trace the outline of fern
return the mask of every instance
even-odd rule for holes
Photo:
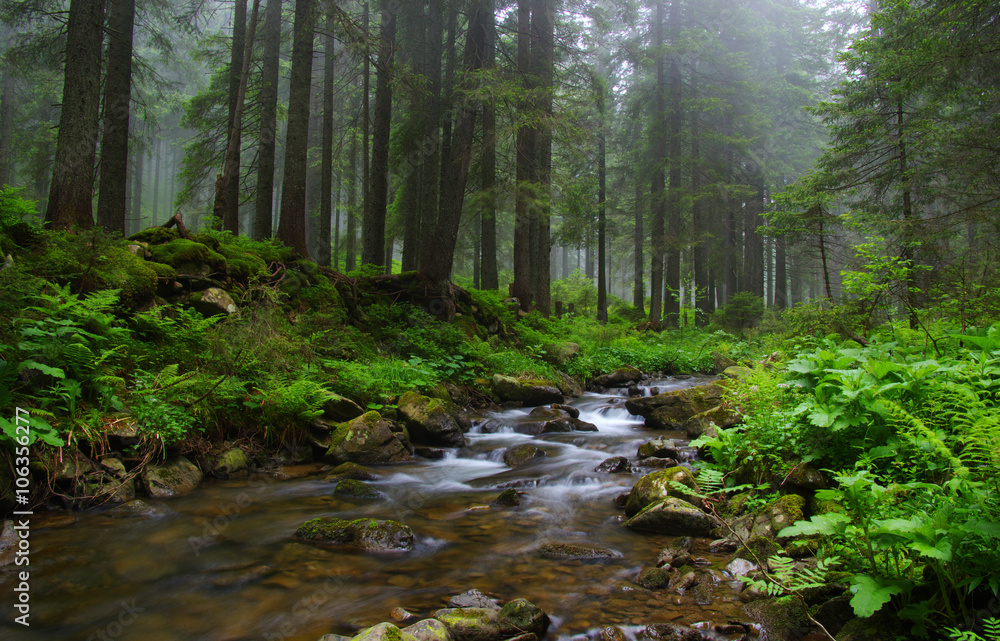
[[[767,562],[770,567],[770,572],[765,574],[765,578],[740,577],[741,581],[771,596],[794,595],[799,596],[803,591],[825,586],[828,574],[839,561],[839,557],[829,557],[817,560],[817,566],[813,568],[806,566],[797,566],[793,559],[776,555],[769,558]]]
[[[980,635],[973,631],[969,630],[964,631],[952,627],[944,629],[952,641],[1000,641],[1000,619],[990,617],[983,621],[984,636]]]
[[[969,471],[958,457],[951,450],[946,444],[938,432],[927,427],[924,421],[910,413],[897,401],[882,399],[880,403],[888,422],[897,428],[897,433],[906,436],[911,442],[919,446],[924,442],[941,458],[947,461],[955,475],[964,478],[968,477]]]

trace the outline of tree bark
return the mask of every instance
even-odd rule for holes
[[[13,130],[13,124],[15,108],[15,90],[16,86],[14,73],[9,64],[2,69],[3,76],[2,95],[0,99],[0,137],[0,185],[10,185],[14,174],[14,160],[12,156]]]
[[[786,250],[786,242],[784,238],[780,237],[774,239],[775,250],[774,305],[776,309],[784,309],[788,307],[787,285]]]
[[[474,101],[463,105],[457,114],[453,136],[448,173],[450,179],[448,188],[442,191],[438,222],[435,233],[436,246],[424,248],[421,263],[421,271],[433,283],[444,285],[450,280],[463,206],[466,184],[471,163],[473,141],[478,104]],[[466,51],[466,80],[462,83],[467,91],[474,90],[479,81],[478,72],[484,67],[486,58],[488,21],[492,19],[483,1],[474,2],[467,38]]]
[[[597,108],[599,120],[598,141],[598,283],[597,320],[601,323],[606,323],[608,319],[607,304],[607,291],[606,222],[606,120],[605,97],[605,81],[602,75],[596,78],[597,102]]]
[[[481,217],[482,258],[481,263],[481,288],[485,290],[495,290],[499,288],[497,257],[496,214],[496,110],[492,100],[486,100],[482,106],[483,151],[481,161],[481,187],[484,193],[483,206],[480,213]],[[486,36],[486,53],[485,68],[492,71],[495,67],[496,39],[495,0],[486,0],[485,9],[488,20]]]
[[[369,209],[371,185],[370,166],[370,88],[371,66],[371,51],[369,46],[370,28],[370,2],[365,0],[363,11],[363,32],[365,40],[362,80],[362,141],[361,145],[362,157],[361,191],[362,255],[364,255],[364,234],[365,218]],[[363,257],[361,263],[365,263]]]
[[[532,29],[537,46],[532,51],[533,75],[538,79],[537,115],[540,120],[536,139],[538,198],[532,236],[535,243],[532,249],[533,290],[536,307],[543,317],[549,317],[551,304],[550,269],[551,246],[550,199],[552,176],[552,134],[554,83],[554,50],[555,4],[558,0],[536,0],[532,13]]]
[[[308,142],[313,53],[313,41],[315,22],[314,0],[296,0],[287,130],[286,139],[285,164],[277,238],[291,247],[302,256],[309,256],[305,232],[307,165],[308,157]]]
[[[644,232],[644,221],[645,220],[643,178],[637,173],[635,177],[634,211],[633,264],[633,305],[640,313],[645,314],[645,288],[643,275],[644,269],[644,259],[643,252],[645,239]]]
[[[347,223],[345,243],[345,272],[354,271],[357,267],[357,193],[358,189],[357,160],[357,151],[358,145],[356,137],[352,137],[349,159],[349,181],[347,209]]]
[[[109,23],[108,67],[105,85],[102,151],[98,203],[97,223],[109,233],[125,235],[126,193],[129,154],[128,149],[131,89],[133,37],[135,10],[135,0],[111,0],[111,11]]]
[[[764,261],[763,238],[759,231],[759,227],[763,222],[763,210],[764,188],[763,179],[757,176],[752,183],[754,191],[751,197],[744,203],[744,263],[743,270],[744,278],[743,289],[760,297],[764,297]]]
[[[669,187],[666,200],[667,222],[671,240],[666,259],[664,306],[663,326],[673,328],[679,325],[681,280],[680,267],[680,242],[683,237],[681,218],[683,168],[681,158],[683,113],[682,112],[682,81],[678,50],[681,28],[682,0],[672,0],[669,19],[670,43],[673,49],[670,54],[669,77],[670,110],[669,117]]]
[[[260,141],[258,151],[258,162],[257,185],[253,230],[253,239],[258,240],[269,239],[273,233],[272,223],[274,198],[277,121],[277,111],[281,34],[281,18],[282,0],[267,0],[263,38],[264,42],[260,99],[261,103],[260,120]]]
[[[324,40],[323,112],[322,131],[321,180],[320,214],[318,232],[319,242],[317,256],[317,263],[322,266],[329,266],[331,262],[331,221],[333,213],[333,168],[334,138],[334,90],[335,68],[335,40],[332,34],[334,23],[331,3],[331,8],[326,17],[326,33]]]
[[[363,221],[363,234],[362,263],[384,266],[386,247],[385,228],[388,199],[388,167],[392,109],[392,79],[395,51],[396,13],[385,9],[382,13],[380,31],[381,49],[379,55],[373,129],[370,191]]]
[[[221,216],[221,220],[216,222],[224,229],[238,235],[239,227],[240,163],[242,130],[241,123],[237,123],[237,112],[242,111],[240,91],[243,75],[244,59],[247,37],[247,0],[234,0],[234,7],[232,41],[229,82],[228,109],[229,136],[224,171],[227,176],[225,180],[223,200],[220,211],[216,211],[216,216]],[[228,151],[232,148],[235,155],[230,160]],[[235,132],[236,140],[231,139]]]
[[[515,143],[516,151],[515,219],[513,261],[513,280],[510,294],[519,300],[520,308],[526,311],[531,308],[533,301],[531,266],[531,228],[529,216],[533,198],[531,186],[535,179],[534,156],[535,140],[534,131],[530,125],[522,122],[518,126]],[[530,33],[531,29],[531,0],[518,0],[517,67],[525,93],[531,90],[533,84],[529,76],[531,57]],[[530,103],[526,99],[521,102],[518,112],[523,116],[529,111]]]
[[[651,323],[660,324],[662,307],[666,201],[665,195],[666,135],[666,79],[665,60],[662,52],[664,44],[663,26],[664,2],[661,0],[657,3],[653,27],[655,47],[657,47],[656,62],[656,110],[653,121],[653,159],[655,164],[651,187],[651,203],[653,218],[652,238],[651,299],[649,317]]]
[[[141,230],[142,226],[142,202],[144,165],[145,153],[139,152],[135,158],[133,172],[133,181],[131,208],[131,220],[133,233]]]
[[[104,0],[71,0],[68,19],[62,102],[56,146],[54,169],[45,216],[45,225],[55,229],[67,229],[73,226],[87,230],[93,226],[93,197],[97,140],[100,110],[101,59],[104,28]]]
[[[423,247],[434,244],[433,234],[437,224],[440,193],[441,174],[442,66],[444,27],[443,3],[439,0],[432,0],[428,5],[428,15],[423,69],[427,84],[422,107],[423,124],[419,166],[419,226],[416,247],[417,263]]]

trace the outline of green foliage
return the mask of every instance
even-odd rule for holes
[[[804,591],[824,587],[829,573],[839,562],[838,557],[829,557],[817,560],[816,567],[810,567],[804,564],[798,564],[792,559],[778,555],[774,555],[767,559],[770,570],[762,579],[748,576],[740,576],[741,581],[771,596],[781,596],[788,595],[801,596]]]
[[[980,635],[973,631],[969,630],[960,630],[953,627],[945,628],[944,631],[948,633],[950,639],[954,641],[1000,641],[1000,619],[990,617],[983,621],[983,627],[984,635]]]
[[[25,199],[20,196],[23,190],[4,185],[0,187],[0,257],[10,253],[16,253],[36,246],[41,240],[41,230],[30,221],[36,216],[36,203]]]
[[[752,293],[743,291],[735,293],[728,303],[718,308],[715,313],[715,322],[730,331],[743,331],[756,326],[764,315],[765,306],[763,298]]]

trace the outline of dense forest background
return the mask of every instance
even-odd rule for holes
[[[419,269],[431,279],[511,292],[526,309],[553,310],[552,281],[569,278],[554,292],[561,299],[576,277],[597,284],[596,314],[605,319],[609,300],[627,301],[655,324],[707,323],[717,307],[734,302],[748,316],[810,300],[864,300],[860,313],[873,323],[904,313],[916,327],[919,309],[942,303],[963,316],[993,300],[996,201],[996,6],[980,1],[834,3],[809,1],[583,2],[550,0],[393,2],[154,0],[3,1],[0,182],[15,189],[5,194],[33,202],[51,228],[100,226],[115,234],[130,234],[181,213],[190,229],[215,228],[258,239],[276,237],[321,264],[346,272],[371,264],[375,271]]]

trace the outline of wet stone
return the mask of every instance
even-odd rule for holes
[[[631,467],[627,458],[619,456],[607,459],[600,464],[595,470],[596,472],[609,473],[631,473]]]
[[[471,589],[463,593],[452,597],[448,601],[448,608],[465,608],[469,607],[478,608],[486,608],[500,610],[500,606],[498,600],[487,595],[475,589]]]
[[[619,558],[623,555],[616,551],[596,546],[575,544],[555,543],[540,546],[537,551],[542,558],[561,560],[570,559],[590,560]]]

